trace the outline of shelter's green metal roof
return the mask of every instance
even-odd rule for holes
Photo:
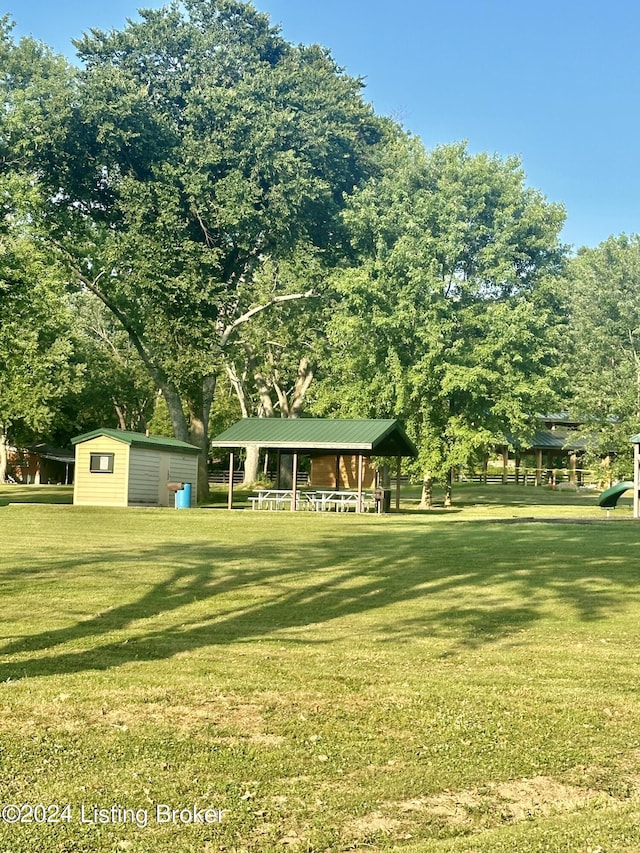
[[[573,431],[560,428],[550,430],[538,430],[535,432],[531,447],[535,449],[561,449],[575,451],[582,451],[586,449],[587,442]]]
[[[542,429],[536,430],[530,441],[524,443],[514,440],[513,436],[509,434],[506,435],[507,440],[514,446],[520,449],[532,451],[533,450],[552,450],[583,451],[587,448],[587,443],[585,439],[572,430],[560,427],[553,429]]]
[[[141,433],[104,428],[100,428],[78,436],[72,439],[72,444],[74,445],[100,437],[105,436],[132,446],[177,451],[188,453],[200,453],[199,448],[188,443],[173,438],[161,436],[147,436]]]
[[[640,433],[635,435],[629,440],[633,444],[640,444]]]
[[[393,456],[417,456],[417,450],[398,422],[392,419],[325,419],[303,418],[298,419],[272,418],[246,418],[237,422],[215,438],[211,443],[217,447],[235,448],[256,445],[270,449],[315,453],[322,451],[341,453],[362,453],[366,455]]]

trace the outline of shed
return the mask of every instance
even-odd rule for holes
[[[185,442],[170,438],[112,429],[98,429],[73,438],[72,442],[75,447],[75,468],[74,505],[85,505],[123,507],[130,506],[173,506],[175,498],[168,485],[173,482],[191,483],[193,493],[197,493],[198,448]]]
[[[417,450],[396,419],[243,418],[213,440],[212,446],[231,449],[228,506],[233,507],[233,480],[234,450],[253,445],[293,456],[293,488],[295,492],[299,456],[309,456],[312,462],[312,485],[319,485],[318,478],[331,475],[336,488],[354,479],[360,493],[371,475],[365,463],[371,456],[396,457],[399,475],[401,457],[417,457]],[[397,476],[396,507],[399,506],[399,476]]]

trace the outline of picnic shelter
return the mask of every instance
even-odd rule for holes
[[[254,445],[278,455],[277,472],[281,470],[280,457],[285,454],[292,456],[292,480],[290,509],[297,509],[299,459],[302,455],[311,459],[311,485],[331,488],[338,492],[346,487],[353,487],[355,512],[361,511],[364,489],[373,486],[374,469],[370,462],[372,457],[396,458],[396,510],[399,506],[400,465],[402,457],[417,457],[417,449],[396,419],[251,418],[243,418],[212,440],[213,447],[230,449],[228,508],[233,509],[233,473],[236,452]]]

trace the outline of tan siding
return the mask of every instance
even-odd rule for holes
[[[311,459],[311,471],[310,486],[317,488],[336,488],[336,455],[329,456],[315,457]],[[357,489],[358,483],[358,455],[347,455],[340,458],[340,483],[339,488],[348,489]],[[370,489],[374,487],[375,483],[376,470],[368,458],[365,458],[363,468],[363,488]]]
[[[129,445],[104,436],[102,436],[76,445],[76,468],[74,488],[74,504],[94,506],[126,506],[129,462]],[[92,453],[114,453],[114,473],[94,473],[90,471],[90,457]]]
[[[317,488],[329,488],[331,489],[336,487],[336,468],[337,464],[335,456],[323,456],[321,457],[313,457],[311,461],[310,486]]]
[[[130,451],[129,478],[129,486],[128,501],[129,505],[139,505],[156,506],[160,505],[159,483],[160,479],[161,459],[162,454],[157,450],[142,448],[132,447]]]

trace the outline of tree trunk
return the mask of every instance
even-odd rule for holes
[[[190,418],[189,442],[199,448],[200,452],[198,456],[198,472],[197,501],[202,502],[206,501],[209,495],[208,474],[208,437],[202,417],[192,412]]]
[[[291,489],[293,485],[293,454],[281,453],[280,458],[279,481],[279,489]]]
[[[290,407],[289,416],[295,418],[299,417],[306,399],[306,394],[311,384],[314,377],[314,368],[308,357],[302,357],[299,363],[298,370]]]
[[[127,430],[127,425],[123,410],[121,406],[114,400],[114,408],[118,419],[119,429],[124,431]]]
[[[246,453],[244,469],[244,475],[243,486],[251,486],[258,479],[259,459],[260,447],[257,445],[249,445],[246,449]]]
[[[208,457],[209,447],[208,428],[209,416],[216,385],[216,376],[207,376],[202,379],[202,384],[189,400],[189,442],[200,449],[198,460],[198,479],[197,502],[205,502],[209,496],[208,469]]]
[[[0,483],[5,483],[6,481],[8,454],[8,447],[6,426],[0,423]]]
[[[246,383],[247,369],[244,370],[242,376],[240,376],[234,364],[229,363],[225,365],[226,370],[237,398],[240,405],[242,417],[245,418],[250,417],[250,401],[246,389]],[[259,453],[260,449],[258,445],[247,446],[244,470],[243,487],[249,487],[258,479]],[[246,360],[250,361],[249,355]]]
[[[447,472],[445,488],[444,507],[447,508],[451,507],[452,503],[452,491],[453,473],[453,469],[449,469]]]
[[[174,436],[178,440],[189,442],[190,438],[187,420],[184,414],[180,397],[175,387],[172,383],[161,383],[160,387],[167,406],[168,413],[171,420]]]
[[[419,507],[421,509],[431,509],[433,505],[433,478],[430,472],[426,472],[423,478],[421,501]]]

